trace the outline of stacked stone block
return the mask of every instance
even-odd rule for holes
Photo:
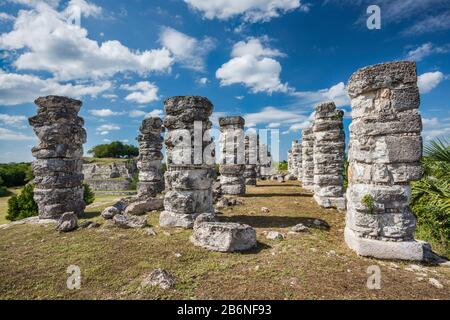
[[[164,103],[165,111],[167,115],[164,120],[164,126],[168,131],[165,139],[167,163],[167,170],[165,174],[166,192],[164,200],[164,210],[160,216],[160,225],[164,227],[175,227],[192,228],[196,216],[203,213],[214,214],[212,187],[216,177],[214,169],[215,157],[214,143],[209,131],[212,125],[209,120],[213,106],[207,98],[195,96],[177,96],[167,99]]]
[[[163,158],[162,149],[163,137],[161,136],[163,121],[157,117],[152,117],[143,120],[140,129],[140,133],[137,138],[139,145],[139,154],[137,166],[139,170],[138,197],[140,199],[152,198],[164,190],[164,183],[161,171],[161,163]]]
[[[297,178],[298,178],[301,168],[302,150],[301,143],[299,143],[297,139],[292,142],[292,172],[289,172],[293,175]]]
[[[312,128],[303,129],[302,136],[302,187],[307,190],[312,191],[314,190],[314,159],[313,155],[314,153],[314,134]]]
[[[345,209],[344,184],[344,180],[343,173],[344,169],[345,147],[345,134],[343,128],[343,116],[344,114],[342,110],[336,110],[336,105],[332,102],[318,104],[315,109],[313,132],[314,132],[314,147],[313,151],[314,171],[314,198],[319,205],[326,208],[334,207],[342,210]]]
[[[38,107],[37,115],[29,118],[29,123],[33,128],[39,140],[38,145],[32,148],[32,154],[36,159],[33,163],[33,169],[35,180],[34,199],[38,206],[40,219],[59,219],[64,213],[71,212],[78,215],[84,211],[85,205],[83,198],[83,180],[82,167],[83,145],[86,141],[86,132],[83,126],[85,121],[77,115],[82,105],[81,101],[59,96],[49,96],[36,99],[35,103]]]
[[[245,195],[246,187],[244,175],[245,169],[245,159],[244,130],[245,120],[239,116],[232,116],[230,117],[224,117],[219,119],[219,123],[221,134],[220,141],[221,153],[222,157],[219,169],[222,194],[227,195]]]
[[[349,186],[347,192],[347,209],[345,235],[346,243],[360,255],[388,259],[423,260],[429,251],[429,245],[413,238],[416,222],[409,206],[411,195],[410,182],[421,178],[422,173],[420,163],[422,152],[422,143],[421,132],[422,128],[421,117],[418,111],[420,101],[415,62],[393,62],[363,68],[352,75],[349,82],[349,95],[352,100],[352,123],[350,127],[349,166]]]
[[[245,169],[244,174],[245,184],[255,186],[257,185],[257,146],[256,135],[247,135],[244,140],[245,148]]]

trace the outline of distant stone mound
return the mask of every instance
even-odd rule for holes
[[[126,160],[120,159],[100,159],[97,161],[94,159],[85,159],[83,166],[84,181],[88,184],[93,191],[111,191],[115,192],[133,189],[133,177],[137,172],[137,161],[133,159]]]

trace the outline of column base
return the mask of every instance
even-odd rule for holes
[[[192,229],[194,225],[195,219],[202,213],[190,214],[181,214],[168,211],[161,211],[159,219],[159,223],[161,227],[172,228],[177,228]],[[210,215],[215,215],[214,211],[213,213],[207,213]]]
[[[430,245],[426,242],[418,240],[393,242],[369,239],[359,237],[350,229],[346,227],[344,233],[346,244],[354,251],[361,256],[371,257],[380,259],[393,260],[425,261],[431,249]]]
[[[314,194],[314,198],[318,205],[324,208],[335,208],[339,210],[345,210],[346,208],[346,200],[344,197],[334,198],[326,197],[322,197],[315,195]]]

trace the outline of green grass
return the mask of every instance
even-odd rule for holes
[[[427,266],[428,271],[424,281],[418,281],[415,273],[405,270],[409,262],[396,262],[398,269],[390,268],[390,263],[359,257],[346,246],[343,240],[344,215],[335,210],[324,210],[317,206],[311,196],[296,185],[294,181],[281,184],[271,181],[264,181],[257,187],[250,187],[247,195],[241,198],[245,203],[222,212],[218,217],[223,221],[237,221],[250,224],[257,230],[258,248],[248,253],[225,253],[211,252],[192,245],[189,240],[192,230],[163,229],[158,226],[158,212],[149,213],[146,217],[157,233],[154,237],[149,236],[142,230],[126,230],[110,226],[99,215],[102,209],[115,201],[118,197],[110,196],[98,198],[94,204],[88,207],[82,220],[89,219],[101,222],[103,226],[99,229],[81,230],[66,234],[56,233],[53,226],[33,225],[19,225],[0,231],[0,299],[241,299],[450,299],[450,270],[442,267]],[[315,218],[324,220],[331,226],[330,230],[311,229],[310,233],[287,236],[285,240],[266,240],[264,231],[276,230],[287,234],[291,227],[300,222],[308,224]],[[140,284],[146,274],[157,268],[163,268],[176,277],[177,285],[168,291],[157,288],[141,288]],[[375,264],[380,266],[382,274],[381,290],[367,290],[367,267]],[[66,270],[69,265],[78,265],[81,270],[81,289],[72,291],[66,288],[67,275]],[[428,283],[428,277],[436,278],[444,285],[445,289],[437,289]],[[260,207],[269,207],[270,213],[263,213]]]

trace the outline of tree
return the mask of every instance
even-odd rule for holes
[[[140,150],[136,146],[123,144],[123,143],[119,141],[115,141],[108,144],[102,144],[95,146],[87,152],[97,158],[130,158],[138,156]]]
[[[14,187],[23,186],[27,183],[33,179],[33,175],[31,165],[30,163],[10,163],[8,164],[0,164],[0,177],[3,181],[3,185],[6,187]]]

